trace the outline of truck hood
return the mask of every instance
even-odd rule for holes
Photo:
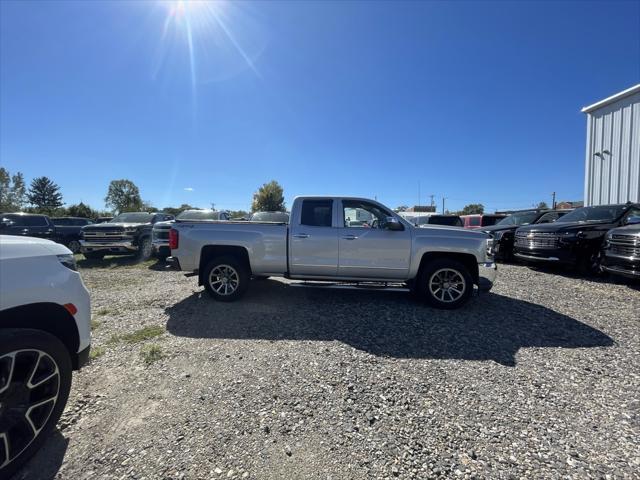
[[[4,235],[0,235],[0,244],[2,247],[0,250],[0,259],[11,258],[30,257],[46,255],[58,255],[71,254],[71,251],[63,245],[54,242],[50,240],[32,237],[28,237]]]
[[[106,223],[88,225],[82,228],[85,229],[97,230],[104,229],[109,229],[115,227],[113,226],[128,228],[140,227],[149,224],[133,223],[120,223],[104,222]]]
[[[435,234],[448,237],[467,238],[485,239],[489,238],[489,234],[485,233],[480,230],[469,230],[458,227],[435,225],[430,224],[420,227],[414,227],[414,237],[427,236],[433,236]]]
[[[519,227],[517,232],[536,233],[554,233],[561,234],[574,231],[606,230],[606,225],[612,225],[607,222],[594,222],[590,223],[570,222],[555,222],[548,224],[536,224]]]
[[[491,226],[483,227],[482,226],[480,230],[484,232],[490,233],[494,233],[504,231],[514,231],[521,226],[517,225],[493,225]]]
[[[611,234],[615,234],[632,235],[640,237],[640,224],[633,224],[635,225],[630,225],[613,229],[608,232]]]

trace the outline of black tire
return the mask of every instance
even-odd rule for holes
[[[67,402],[71,385],[72,369],[70,354],[64,345],[55,337],[43,331],[30,329],[1,329],[0,334],[0,383],[0,390],[0,405],[0,435],[8,435],[10,452],[5,451],[5,443],[0,440],[0,478],[8,478],[20,468],[42,445],[58,421]],[[48,399],[52,400],[35,408],[32,407]]]
[[[593,252],[588,252],[580,256],[578,260],[577,269],[580,274],[587,276],[599,276],[603,274],[602,262],[603,258],[602,252],[601,250],[597,250]]]
[[[208,263],[203,272],[203,282],[207,291],[215,300],[229,302],[237,300],[245,294],[249,285],[250,273],[244,263],[232,256],[221,256],[215,258]],[[225,288],[233,288],[233,291],[225,294]]]
[[[84,252],[83,254],[86,259],[93,260],[100,260],[104,258],[105,254],[106,253],[98,252]]]
[[[152,257],[153,251],[152,244],[150,236],[145,236],[140,239],[139,242],[138,259],[143,261],[147,260]]]
[[[67,248],[72,251],[71,252],[75,254],[80,252],[81,245],[80,244],[78,240],[71,240],[69,243],[68,241]]]
[[[472,294],[474,285],[473,280],[466,266],[460,262],[453,259],[444,258],[432,260],[423,267],[416,285],[415,286],[416,292],[430,305],[436,308],[445,309],[454,309],[458,308],[468,301]]]
[[[168,257],[168,255],[158,254],[157,253],[156,257],[159,261],[166,262],[166,260]]]

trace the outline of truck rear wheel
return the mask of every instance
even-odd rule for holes
[[[434,307],[442,309],[455,309],[467,302],[471,295],[473,290],[473,280],[467,268],[461,263],[453,259],[446,258],[434,260],[425,265],[420,275],[416,288],[427,303]]]
[[[233,256],[221,256],[215,258],[207,264],[204,270],[202,278],[206,289],[211,296],[216,300],[230,302],[238,299],[247,291],[250,277],[249,271],[244,264]]]
[[[72,367],[69,353],[64,345],[55,337],[45,332],[31,329],[2,329],[0,339],[0,478],[8,478],[14,473],[39,449],[59,419],[67,401],[71,385]]]
[[[152,243],[150,237],[146,236],[141,239],[139,245],[138,256],[139,260],[144,261],[150,259],[152,255]]]

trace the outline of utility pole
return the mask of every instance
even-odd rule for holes
[[[446,199],[443,195],[442,202],[442,214],[445,214],[445,201]]]
[[[433,194],[431,194],[430,197],[431,201],[430,206],[434,207],[432,206],[436,205],[434,203],[434,199],[435,195]]]
[[[211,209],[215,211],[215,203],[213,202],[211,202]]]
[[[418,181],[418,201],[417,206],[420,206],[421,193],[420,188],[420,181]]]
[[[552,195],[552,209],[555,209],[556,207],[556,192],[553,192]]]

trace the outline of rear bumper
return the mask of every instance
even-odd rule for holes
[[[478,264],[479,275],[478,282],[478,287],[479,291],[484,292],[488,292],[492,288],[495,283],[497,276],[497,267],[496,263],[492,262],[487,262]]]
[[[101,251],[123,253],[138,251],[138,246],[133,243],[133,241],[100,242],[93,242],[82,240],[80,240],[81,250],[82,253],[89,252],[97,252]]]

